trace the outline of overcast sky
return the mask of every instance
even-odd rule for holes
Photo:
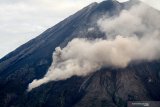
[[[65,18],[91,3],[94,2],[100,2],[103,0],[0,0],[0,51],[0,58],[17,48],[19,46],[31,39],[37,36],[48,28],[54,25]],[[156,8],[160,10],[160,0],[141,0]],[[127,0],[120,0],[121,2]]]

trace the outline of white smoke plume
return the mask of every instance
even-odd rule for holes
[[[102,39],[90,40],[83,38],[77,38],[68,43],[68,45],[62,49],[59,47],[56,48],[53,57],[53,62],[45,76],[41,79],[37,80],[36,79],[31,83],[29,84],[28,91],[50,81],[56,81],[66,79],[71,77],[75,75],[78,76],[84,76],[88,74],[96,71],[103,67],[125,68],[130,62],[135,61],[149,61],[156,60],[160,58],[160,23],[159,18],[160,20],[160,14],[156,11],[151,10],[145,5],[140,4],[135,6],[134,6],[129,10],[123,10],[119,16],[110,18],[106,17],[101,18],[98,22],[98,25],[101,30],[106,33],[108,39],[106,40]]]

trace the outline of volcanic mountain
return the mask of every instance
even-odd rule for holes
[[[97,71],[90,74],[86,76],[73,76],[70,78],[63,80],[55,81],[51,81],[38,87],[34,89],[27,93],[28,84],[32,82],[35,79],[39,79],[43,77],[46,73],[51,65],[52,61],[52,55],[58,45],[62,48],[66,46],[73,38],[87,38],[91,40],[94,39],[101,38],[106,39],[106,34],[100,30],[97,24],[97,20],[101,17],[106,14],[111,17],[114,16],[119,15],[122,10],[131,8],[134,5],[141,2],[133,0],[127,2],[121,3],[114,0],[107,0],[100,3],[93,3],[74,14],[52,27],[48,29],[37,37],[31,40],[18,48],[1,59],[0,60],[0,107],[127,107],[127,101],[148,101],[153,100],[157,101],[160,100],[160,61],[158,60],[146,62],[146,61],[135,63],[131,63],[125,68],[116,68],[108,67],[102,68]],[[150,7],[149,7],[151,11],[155,12],[156,10]]]

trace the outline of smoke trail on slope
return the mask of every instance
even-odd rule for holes
[[[36,80],[29,84],[28,91],[50,81],[56,81],[66,79],[71,77],[75,75],[78,76],[84,76],[90,73],[94,72],[103,67],[125,68],[130,62],[135,61],[150,61],[155,60],[160,58],[160,27],[159,23],[160,15],[157,11],[152,11],[144,5],[141,4],[134,6],[129,10],[123,10],[118,17],[114,17],[108,18],[104,17],[99,20],[98,23],[99,28],[104,32],[105,32],[108,38],[107,40],[99,39],[94,40],[90,40],[83,38],[77,38],[68,43],[68,45],[62,49],[58,46],[53,54],[53,62],[51,66],[46,74],[42,79]]]

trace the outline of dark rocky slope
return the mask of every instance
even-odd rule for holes
[[[96,19],[102,15],[106,13],[112,15],[116,15],[127,5],[128,9],[132,3],[128,2],[123,4],[117,2],[113,0],[108,0],[101,3],[94,3],[88,6],[69,17],[53,27],[47,30],[36,38],[23,45],[0,60],[0,107],[73,107],[125,107],[128,100],[160,100],[160,61],[149,62],[145,62],[138,64],[130,64],[127,68],[123,69],[118,69],[108,68],[102,69],[96,72],[85,77],[77,77],[75,76],[69,79],[55,82],[51,82],[43,85],[35,89],[29,93],[26,92],[27,86],[32,80],[36,78],[40,78],[46,73],[48,68],[51,64],[52,60],[52,54],[56,46],[64,47],[67,43],[67,42],[76,37],[99,38],[105,37],[103,33],[101,33],[96,25]],[[91,27],[97,28],[92,32],[86,31]]]

